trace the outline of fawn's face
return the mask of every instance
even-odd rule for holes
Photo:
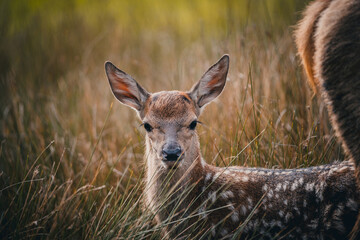
[[[225,55],[205,73],[198,83],[188,92],[172,91],[166,91],[150,94],[143,88],[130,76],[118,69],[108,61],[105,65],[106,72],[112,90],[116,98],[124,104],[133,108],[137,111],[140,118],[147,133],[147,142],[158,163],[169,169],[183,165],[189,166],[192,162],[196,160],[199,146],[195,129],[198,122],[198,118],[203,107],[219,95],[224,88],[229,65],[229,57]]]
[[[147,133],[149,146],[163,165],[167,167],[174,167],[174,166],[182,163],[184,159],[188,160],[187,156],[191,154],[190,149],[197,141],[197,136],[195,130],[197,123],[197,111],[194,102],[187,93],[175,91],[164,91],[166,92],[153,93],[148,99],[145,104],[143,121],[143,125]]]

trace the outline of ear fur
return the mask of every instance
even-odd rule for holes
[[[136,110],[140,113],[143,109],[146,100],[150,94],[143,88],[129,75],[119,69],[110,62],[105,62],[105,68],[106,74],[112,91],[115,97],[122,103]]]
[[[224,55],[220,60],[208,69],[197,84],[194,85],[188,94],[189,94],[194,101],[196,105],[199,109],[209,103],[213,100],[218,96],[219,96],[224,88],[226,81],[228,71],[229,67],[229,55]]]

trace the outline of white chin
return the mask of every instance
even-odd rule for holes
[[[162,161],[162,163],[163,167],[169,170],[173,170],[181,166],[181,161],[170,161],[166,162]]]

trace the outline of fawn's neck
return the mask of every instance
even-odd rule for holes
[[[146,188],[145,193],[147,206],[154,210],[167,198],[175,199],[186,188],[191,189],[192,194],[199,190],[197,183],[201,180],[204,175],[204,168],[206,164],[202,158],[198,141],[194,141],[194,144],[191,144],[191,148],[187,150],[184,158],[176,169],[168,169],[159,158],[151,146],[150,140],[146,136],[146,151],[145,155],[146,167],[146,175],[145,179],[146,183]],[[187,204],[186,198],[184,199],[183,204]]]

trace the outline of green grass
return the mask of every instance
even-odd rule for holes
[[[204,111],[198,131],[203,155],[207,162],[218,166],[234,165],[276,168],[294,168],[318,165],[344,157],[331,129],[324,104],[310,91],[297,57],[292,34],[293,28],[304,5],[303,1],[257,1],[201,1],[193,5],[191,1],[175,1],[173,5],[161,0],[154,6],[151,1],[108,1],[104,4],[87,1],[52,4],[47,1],[30,1],[26,2],[4,1],[0,4],[0,85],[0,239],[159,239],[164,225],[154,225],[154,216],[142,205],[144,167],[143,160],[144,133],[134,112],[118,103],[111,94],[104,71],[104,62],[109,59],[120,68],[130,74],[149,91],[177,89],[188,90],[214,62],[226,52],[230,55],[229,80],[222,95]]]

